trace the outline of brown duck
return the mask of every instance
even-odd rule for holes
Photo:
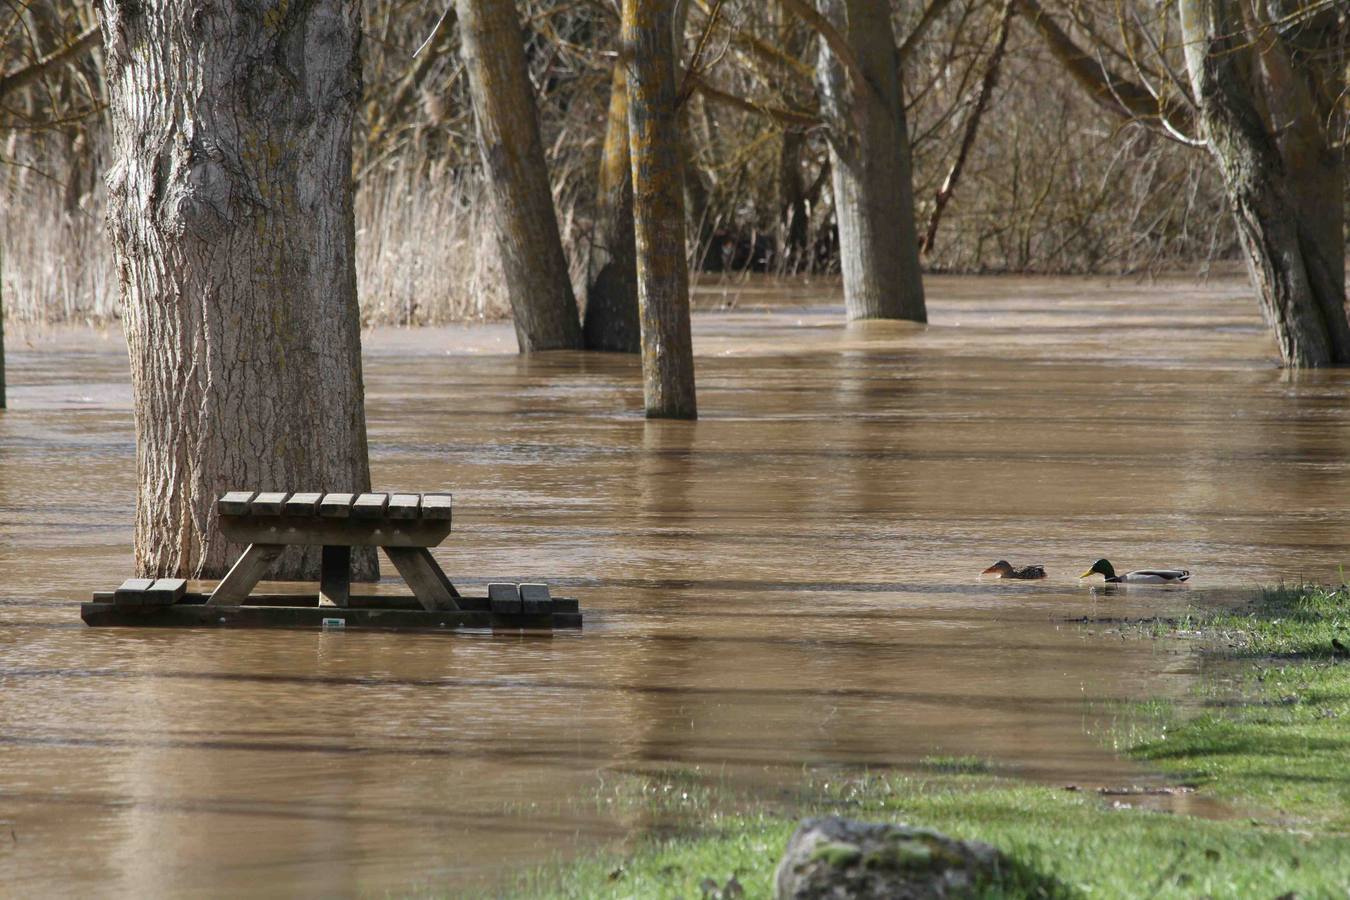
[[[1021,567],[1015,567],[1005,560],[1000,560],[983,571],[981,575],[991,575],[998,578],[1031,580],[1047,577],[1044,567],[1040,565],[1032,565]]]

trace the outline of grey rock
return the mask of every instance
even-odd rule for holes
[[[880,823],[868,823],[837,817],[804,819],[790,840],[774,875],[776,900],[862,900],[869,897],[890,900],[929,900],[933,898],[958,898],[977,895],[982,887],[1008,871],[1008,861],[997,848],[981,842],[955,840],[931,829]]]

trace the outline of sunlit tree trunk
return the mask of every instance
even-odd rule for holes
[[[1344,221],[1344,152],[1326,126],[1331,118],[1315,96],[1341,97],[1346,87],[1344,63],[1329,65],[1319,74],[1311,64],[1295,65],[1278,29],[1245,22],[1237,0],[1181,0],[1179,7],[1188,70],[1209,149],[1220,169],[1255,289],[1287,366],[1317,366],[1350,363],[1350,320],[1346,311]],[[1318,74],[1333,83],[1317,83]]]
[[[857,71],[852,71],[824,39],[821,43],[819,75],[823,112],[828,122],[833,185],[847,313],[850,319],[883,318],[927,321],[915,221],[910,148],[901,89],[899,57],[891,25],[890,4],[864,0],[823,0],[821,11],[851,50]]]
[[[628,106],[625,67],[621,62],[614,65],[606,130],[598,181],[597,212],[589,266],[587,304],[584,322],[585,345],[588,349],[636,353],[641,349],[638,309],[634,236],[632,171],[629,144]]]
[[[582,340],[581,327],[556,218],[530,81],[526,66],[522,34],[514,0],[455,0],[479,143],[495,208],[499,248],[520,351],[580,348]]]
[[[681,159],[679,147],[672,32],[673,0],[623,0],[621,63],[627,67],[629,122],[633,177],[634,213],[645,404],[649,418],[693,418],[697,417],[689,304]]]
[[[227,545],[215,527],[215,497],[226,490],[362,491],[369,487],[354,254],[350,128],[359,91],[359,4],[354,0],[312,0],[308,3],[176,0],[141,3],[101,0],[115,163],[108,177],[109,225],[117,260],[134,393],[139,484],[135,542],[136,569],[144,576],[218,577],[240,548]],[[277,575],[315,577],[319,556],[295,552],[278,562]],[[374,555],[358,556],[357,575],[374,574]]]

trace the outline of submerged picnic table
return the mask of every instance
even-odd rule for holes
[[[217,500],[218,525],[225,536],[248,547],[212,592],[189,592],[183,579],[130,579],[114,592],[95,592],[93,602],[82,605],[82,617],[88,625],[200,625],[416,628],[497,627],[580,627],[582,617],[575,599],[552,598],[547,584],[490,583],[486,597],[463,597],[429,551],[451,533],[452,499],[450,494],[231,492]],[[252,593],[267,570],[288,545],[322,546],[320,585],[317,595]],[[381,547],[414,593],[412,597],[351,593],[351,553],[353,547]]]

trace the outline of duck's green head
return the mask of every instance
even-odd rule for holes
[[[1111,578],[1115,577],[1114,569],[1111,563],[1107,559],[1103,558],[1096,561],[1089,570],[1081,575],[1080,578],[1084,578],[1089,577],[1094,574],[1100,574],[1107,578]]]

